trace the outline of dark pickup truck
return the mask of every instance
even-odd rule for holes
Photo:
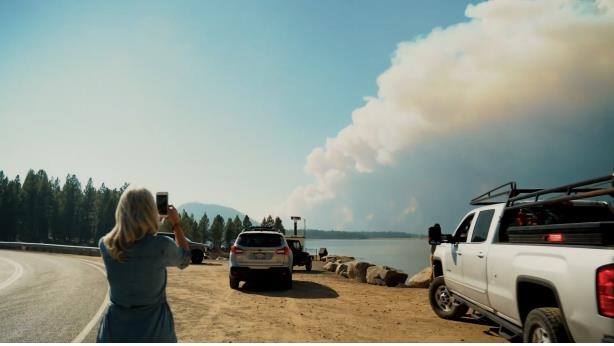
[[[207,246],[201,243],[195,242],[186,237],[186,239],[190,248],[191,256],[191,260],[193,264],[199,264],[203,262],[203,260],[209,258],[209,250]],[[166,236],[174,240],[175,238],[175,234],[171,232],[159,232],[156,234]]]

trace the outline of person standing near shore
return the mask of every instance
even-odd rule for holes
[[[115,213],[116,223],[115,227],[99,241],[100,252],[106,268],[110,292],[110,303],[102,319],[97,336],[97,342],[177,342],[172,313],[166,299],[167,272],[165,267],[174,266],[183,269],[189,265],[190,257],[189,246],[180,225],[180,216],[174,206],[169,205],[167,220],[172,223],[176,241],[164,236],[157,236],[160,221],[154,197],[147,189],[129,187],[121,196]]]
[[[430,252],[429,261],[431,268],[431,280],[435,279],[434,278],[434,276],[433,259],[435,250],[437,245],[434,244],[430,244]],[[434,233],[440,236],[441,234],[441,226],[437,223],[436,222],[433,226],[429,228],[429,233]]]

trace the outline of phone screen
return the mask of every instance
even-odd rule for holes
[[[168,205],[168,193],[164,193],[164,192],[160,193],[160,192],[156,194],[156,202],[159,215],[167,215]]]

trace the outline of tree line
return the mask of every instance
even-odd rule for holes
[[[68,174],[62,185],[58,178],[49,177],[43,169],[37,171],[29,170],[22,184],[19,174],[11,181],[0,169],[0,241],[11,241],[95,246],[99,239],[115,226],[115,211],[120,197],[130,184],[125,183],[119,188],[109,188],[104,183],[96,190],[90,177],[84,188],[74,174]],[[195,242],[210,242],[213,248],[220,248],[229,246],[243,229],[252,226],[251,218],[246,214],[242,221],[238,216],[226,220],[218,213],[211,222],[206,213],[197,222],[193,214],[182,211],[181,224],[186,235]],[[261,225],[271,226],[276,230],[285,234],[285,229],[280,218],[270,216],[263,218]]]

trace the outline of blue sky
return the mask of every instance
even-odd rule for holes
[[[485,188],[513,179],[533,184],[555,184],[605,174],[614,169],[613,139],[605,129],[612,128],[614,104],[609,96],[614,85],[613,50],[611,43],[614,7],[611,1],[583,2],[492,1],[484,3],[452,1],[0,1],[0,145],[4,148],[0,168],[11,178],[37,168],[62,179],[70,172],[82,180],[117,187],[126,182],[168,192],[175,205],[195,201],[232,206],[258,220],[267,214],[279,215],[290,226],[289,215],[303,215],[309,226],[326,229],[423,231],[428,224],[439,221],[450,228],[467,206],[466,201]],[[452,210],[443,217],[437,207]]]

